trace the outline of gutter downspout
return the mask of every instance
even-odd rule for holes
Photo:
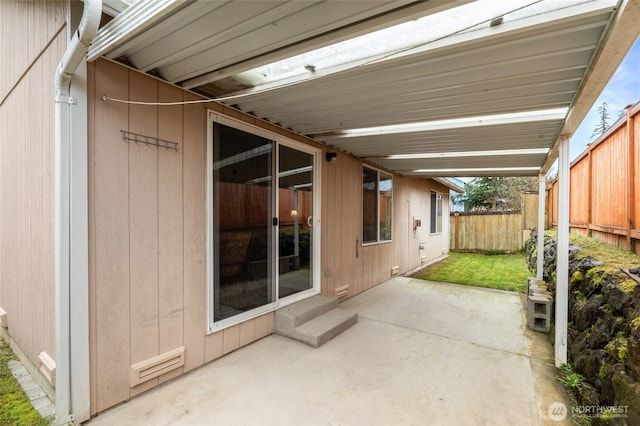
[[[55,104],[55,310],[55,344],[56,372],[55,395],[55,424],[60,425],[72,423],[74,419],[71,401],[71,332],[70,307],[71,285],[70,257],[70,222],[71,182],[70,178],[71,134],[71,105],[75,103],[70,94],[70,85],[74,72],[85,57],[89,47],[97,32],[101,18],[102,0],[85,0],[82,18],[73,38],[69,43],[56,71],[54,82]]]

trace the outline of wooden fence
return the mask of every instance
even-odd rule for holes
[[[532,230],[537,228],[538,208],[538,194],[534,192],[523,192],[522,210],[518,212],[501,213],[475,212],[450,213],[450,246],[453,251],[482,252],[497,250],[508,252],[517,252],[523,248],[524,243]]]
[[[572,162],[570,170],[570,195],[569,218],[571,230],[591,236],[614,246],[640,254],[640,208],[636,200],[640,201],[639,162],[635,157],[640,151],[640,120],[635,119],[640,111],[640,102],[627,110],[627,115],[614,124],[608,131],[588,147],[584,153]],[[552,225],[557,225],[557,197],[558,189],[557,181],[548,186],[547,199],[547,214]]]
[[[216,188],[219,194],[219,198],[225,201],[215,206],[219,214],[220,228],[239,228],[271,225],[272,216],[270,206],[272,200],[271,187],[264,186],[219,182]],[[293,216],[295,191],[285,188],[279,188],[279,224],[284,225],[292,225],[294,221]],[[297,192],[298,202],[297,212],[301,224],[307,224],[307,218],[312,215],[312,192],[302,190]]]

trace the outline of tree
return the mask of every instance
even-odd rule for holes
[[[454,202],[463,204],[466,211],[517,211],[521,210],[521,193],[525,190],[537,190],[538,180],[536,177],[478,177],[465,184],[465,193],[454,195]]]
[[[605,133],[609,126],[609,121],[610,117],[608,111],[608,105],[605,101],[597,108],[599,116],[599,119],[597,123],[591,136],[592,138],[595,136],[599,136]]]

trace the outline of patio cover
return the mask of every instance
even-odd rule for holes
[[[89,53],[89,61],[104,56],[267,120],[403,175],[424,176],[536,176],[549,170],[556,158],[559,135],[570,135],[577,127],[639,34],[640,2],[605,0],[431,1],[199,1],[153,0],[125,1],[105,0],[105,9],[117,16],[101,29]],[[414,22],[405,32],[419,33],[414,40],[369,52],[360,45],[338,44],[382,29]],[[334,53],[340,60],[322,62]]]

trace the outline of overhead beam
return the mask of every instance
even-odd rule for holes
[[[155,24],[185,6],[192,2],[182,0],[142,0],[132,5],[106,25],[99,30],[93,43],[90,47],[88,53],[88,61],[93,61],[101,56],[118,47],[132,38],[150,28]]]
[[[363,128],[350,129],[337,132],[331,135],[331,139],[348,138],[354,138],[370,136],[390,135],[454,129],[458,130],[473,127],[496,126],[523,123],[558,120],[566,115],[566,108],[557,108],[553,109],[530,111],[482,116],[467,117],[451,119],[409,123]],[[317,137],[318,140],[323,140],[323,137]]]

